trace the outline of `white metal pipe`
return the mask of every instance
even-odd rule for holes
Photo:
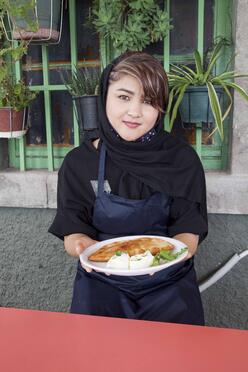
[[[220,279],[227,273],[243,258],[247,256],[248,256],[248,249],[238,254],[237,253],[225,264],[209,278],[202,282],[199,286],[200,293],[201,292],[202,292],[214,284]]]

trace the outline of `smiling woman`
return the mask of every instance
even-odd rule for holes
[[[130,272],[129,276],[115,275],[107,276],[79,263],[75,280],[71,311],[77,313],[194,324],[204,324],[203,311],[192,258],[198,245],[207,235],[206,195],[204,174],[201,163],[193,149],[185,143],[164,131],[164,115],[167,107],[168,87],[166,74],[160,62],[153,57],[143,52],[126,52],[106,67],[101,76],[98,106],[99,116],[99,145],[95,147],[90,140],[85,139],[81,146],[73,150],[67,155],[59,172],[58,185],[58,208],[56,216],[49,231],[64,240],[65,249],[70,255],[77,257],[87,248],[98,241],[127,236],[146,235],[171,237],[179,240],[188,246],[188,254],[185,261],[179,262],[172,267],[161,270],[152,276],[148,275],[136,276]]]

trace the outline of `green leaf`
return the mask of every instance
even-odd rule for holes
[[[168,30],[172,28],[169,17],[167,12],[161,9],[157,4],[155,0],[131,0],[133,1],[119,0],[114,1],[108,0],[100,1],[93,1],[93,5],[88,18],[90,23],[94,26],[97,32],[104,38],[109,36],[115,49],[119,54],[127,50],[136,50],[141,51],[152,42],[155,42],[161,40],[167,36]]]
[[[168,103],[166,114],[170,115],[169,114],[171,110],[171,108],[173,101],[175,94],[176,96],[175,92],[177,88],[177,86],[174,86],[171,90],[169,94],[169,98]]]
[[[187,78],[176,75],[169,73],[167,73],[167,76],[169,80],[170,81],[175,80],[173,81],[188,83],[186,82],[190,82],[192,81]]]
[[[217,75],[211,78],[210,80],[214,85],[216,82],[216,80],[220,80],[220,79],[224,82],[222,83],[226,83],[226,80],[234,80],[236,78],[248,77],[248,75],[246,74],[240,74],[230,73],[230,75],[228,75],[226,74],[223,78],[222,75],[224,74]]]
[[[180,88],[180,93],[179,93],[175,104],[173,108],[172,114],[171,116],[169,125],[170,129],[171,130],[173,126],[174,122],[176,118],[179,106],[183,98],[185,91],[189,85],[189,83],[184,85]]]
[[[226,85],[231,87],[238,92],[241,96],[243,98],[247,101],[248,101],[248,95],[245,90],[235,83],[227,82],[225,82]]]
[[[208,66],[207,70],[204,75],[204,82],[208,82],[207,81],[212,70],[215,64],[219,58],[221,54],[220,55],[220,51],[215,57],[216,58],[213,58],[211,62]]]
[[[217,84],[221,85],[223,89],[229,98],[230,102],[230,103],[225,112],[222,118],[223,123],[224,121],[228,115],[231,109],[233,102],[232,96],[229,90],[226,86],[226,84],[221,81],[223,80],[217,80]]]
[[[188,71],[194,78],[197,77],[197,73],[187,66],[185,65],[180,66],[184,69],[188,70]]]
[[[215,45],[212,52],[210,54],[211,56],[209,61],[209,65],[211,65],[213,62],[214,59],[216,62],[216,57],[219,55],[222,48],[225,44],[226,42],[224,38],[221,38]]]
[[[210,102],[210,105],[212,109],[213,114],[215,119],[215,123],[218,129],[221,139],[223,140],[224,135],[223,128],[222,116],[221,109],[219,102],[218,97],[215,90],[213,85],[211,82],[207,82],[208,93]]]
[[[221,52],[222,47],[226,44],[226,40],[223,38],[221,38],[219,42],[217,42],[212,52],[211,51],[211,56],[209,62],[208,67],[205,73],[204,82],[206,82],[207,81],[210,74],[214,66],[219,58],[221,54],[220,52]]]
[[[194,57],[195,61],[196,69],[198,75],[202,75],[203,73],[203,69],[202,60],[200,54],[198,50],[195,50],[194,53]]]
[[[175,65],[171,65],[171,71],[179,74],[184,76],[188,80],[192,81],[193,79],[191,75],[187,72],[184,70],[184,66],[180,67]]]

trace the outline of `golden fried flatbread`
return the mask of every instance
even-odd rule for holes
[[[113,243],[107,244],[89,256],[88,259],[92,261],[101,262],[105,262],[109,260],[118,250],[122,252],[127,253],[131,256],[143,253],[148,250],[150,251],[152,255],[156,255],[160,250],[172,250],[174,247],[174,245],[160,238],[155,238],[145,237],[143,238],[139,238],[131,240],[115,242]]]

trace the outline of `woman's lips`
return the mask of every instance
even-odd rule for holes
[[[123,121],[124,124],[128,127],[134,129],[141,125],[140,123],[133,122]]]

